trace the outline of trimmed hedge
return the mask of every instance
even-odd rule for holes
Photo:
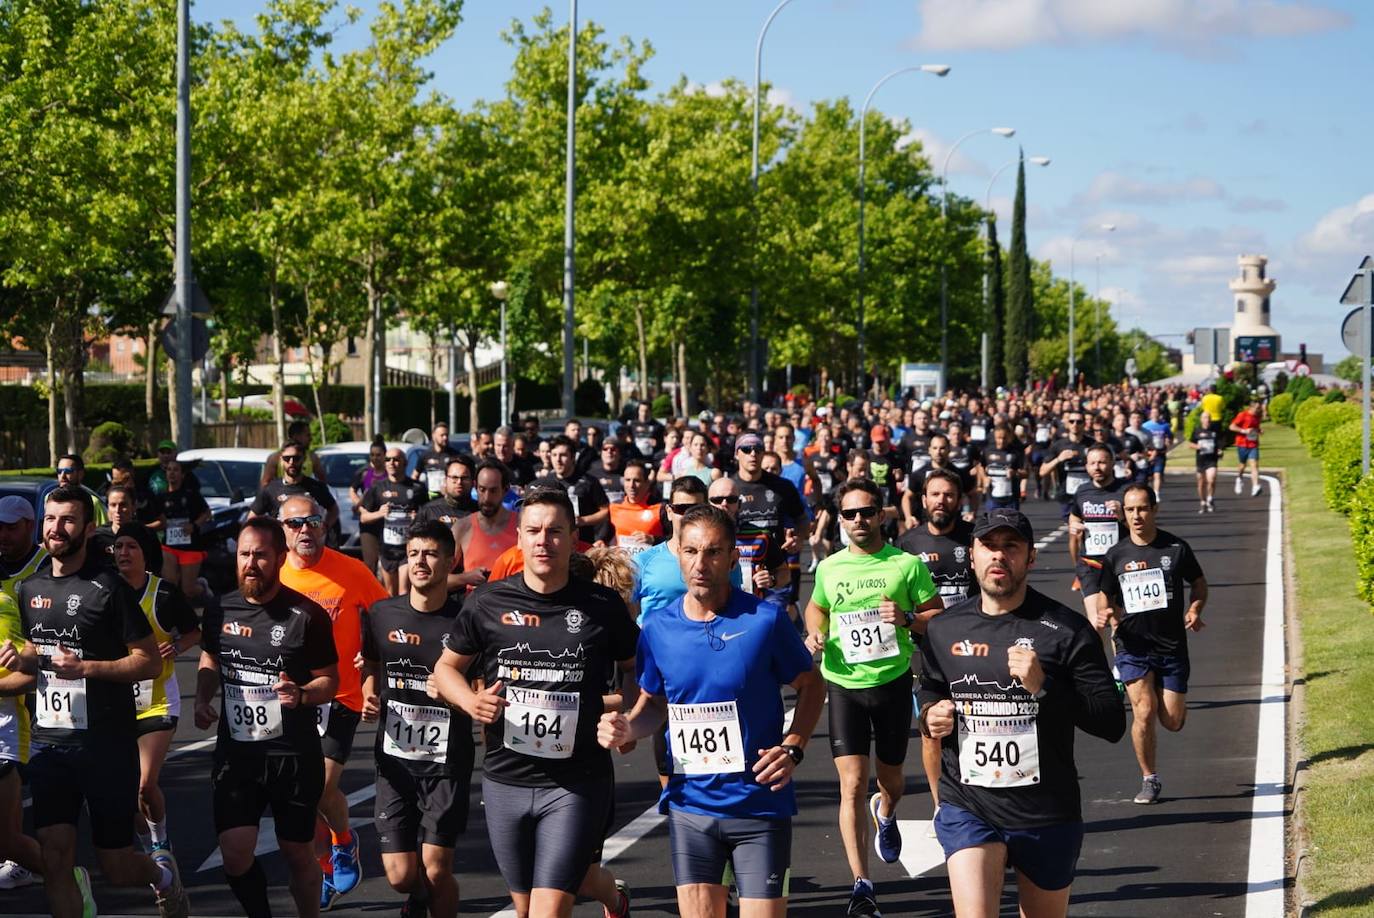
[[[1365,601],[1374,604],[1374,474],[1360,480],[1349,500],[1348,508],[1353,547],[1358,569],[1357,579],[1359,594]]]
[[[1285,391],[1271,399],[1268,405],[1268,412],[1271,420],[1283,426],[1291,426],[1293,422],[1293,414],[1296,408],[1292,394]]]
[[[1316,412],[1324,407],[1320,400],[1308,398],[1297,404],[1293,417],[1293,425],[1302,443],[1307,446],[1307,438],[1304,431],[1308,419]]]
[[[1308,376],[1299,376],[1292,380],[1284,391],[1293,397],[1295,406],[1299,405],[1306,400],[1318,394],[1318,389],[1314,381]]]
[[[1341,424],[1326,435],[1321,455],[1323,479],[1323,491],[1327,504],[1334,510],[1343,514],[1350,514],[1352,498],[1360,482],[1361,474],[1363,423],[1356,417]],[[1357,546],[1368,539],[1356,539]]]
[[[1309,411],[1298,432],[1311,454],[1318,459],[1322,458],[1327,437],[1334,431],[1350,420],[1360,418],[1360,409],[1356,405],[1345,403],[1325,403],[1315,399],[1310,402],[1318,407]]]
[[[1346,395],[1344,391],[1338,388],[1332,388],[1326,392],[1323,398],[1324,402],[1329,404],[1347,401]]]

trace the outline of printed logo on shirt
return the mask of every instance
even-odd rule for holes
[[[390,642],[395,643],[417,646],[422,643],[420,635],[404,631],[403,629],[397,628],[388,633],[387,637]]]
[[[74,616],[79,612],[81,601],[81,597],[77,594],[71,594],[67,597],[66,604],[66,613],[70,616]]]
[[[1163,570],[1166,571],[1170,570],[1172,562],[1171,556],[1167,555],[1163,555],[1160,559],[1160,565]]]
[[[929,565],[940,562],[941,557],[940,552],[922,552],[917,555],[923,562]]]
[[[987,643],[974,643],[966,639],[954,643],[951,647],[951,652],[953,656],[974,657],[989,657],[990,647]]]
[[[1023,647],[1029,650],[1034,650],[1033,638],[1021,637],[1014,642],[1014,646],[1019,647]]]
[[[519,627],[528,627],[537,628],[541,626],[541,616],[530,613],[523,613],[516,611],[506,612],[502,617],[503,624]]]
[[[568,634],[578,634],[586,621],[585,615],[579,609],[571,608],[565,614],[565,618]]]
[[[1133,571],[1147,569],[1150,564],[1146,561],[1127,561],[1123,567],[1123,571]]]
[[[31,608],[38,609],[51,609],[52,605],[52,601],[50,597],[38,595],[35,595],[30,601]]]
[[[963,546],[956,546],[954,549],[954,557],[956,562],[961,564],[965,562],[967,555],[967,549]]]
[[[234,636],[251,637],[253,633],[252,627],[236,622],[227,622],[222,625],[222,633]]]
[[[285,627],[279,624],[275,624],[270,631],[270,642],[273,647],[280,647],[285,635]]]

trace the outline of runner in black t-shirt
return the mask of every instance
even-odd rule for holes
[[[133,683],[160,675],[163,664],[151,628],[127,582],[88,551],[94,528],[90,493],[78,487],[59,486],[45,497],[41,537],[52,562],[20,582],[17,595],[25,641],[20,657],[5,666],[37,677],[27,777],[33,796],[33,824],[43,853],[45,888],[53,914],[95,913],[88,871],[75,865],[77,836],[83,806],[90,815],[91,838],[107,881],[116,886],[154,886],[160,913],[186,915],[190,907],[169,851],[152,858],[132,848],[140,775]]]
[[[459,520],[477,511],[479,505],[472,497],[476,467],[471,456],[459,456],[449,460],[445,475],[443,492],[423,505],[416,513],[414,524],[435,520],[450,528]]]
[[[731,477],[738,489],[740,499],[737,538],[741,551],[741,562],[745,559],[747,546],[753,546],[747,553],[753,558],[768,557],[772,546],[777,546],[784,556],[798,550],[801,543],[809,538],[809,521],[798,490],[790,481],[762,470],[763,441],[757,434],[745,433],[737,439],[735,450],[738,469]],[[791,573],[785,568],[769,594],[781,604],[786,605]]]
[[[1085,468],[1089,476],[1089,483],[1077,489],[1070,501],[1068,552],[1075,566],[1076,583],[1084,601],[1085,615],[1092,621],[1101,602],[1100,585],[1101,559],[1126,533],[1121,501],[1121,489],[1128,483],[1114,478],[1114,458],[1110,449],[1102,444],[1095,444],[1086,451]]]
[[[397,595],[408,590],[407,574],[404,568],[406,534],[428,494],[423,483],[408,479],[405,475],[405,455],[403,450],[396,448],[387,450],[386,460],[387,477],[374,483],[364,496],[360,506],[360,521],[364,523],[382,522],[383,526],[380,554],[380,563],[383,584],[391,595]]]
[[[110,523],[95,530],[90,541],[90,553],[101,558],[111,569],[115,569],[114,552],[114,543],[117,533],[127,528],[140,545],[144,556],[144,563],[149,573],[159,574],[163,571],[164,552],[156,534],[146,526],[137,522],[133,487],[126,485],[113,485],[105,492]]]
[[[976,486],[976,480],[972,474],[956,467],[950,461],[950,440],[945,434],[935,434],[930,438],[929,451],[930,462],[910,476],[908,489],[903,493],[901,500],[902,515],[908,529],[924,520],[924,509],[921,504],[920,495],[924,493],[924,479],[932,470],[941,469],[956,475],[960,482],[961,502]]]
[[[1156,767],[1155,719],[1172,733],[1181,730],[1186,718],[1186,695],[1190,668],[1187,633],[1203,629],[1202,611],[1209,591],[1199,562],[1188,543],[1156,526],[1157,498],[1147,485],[1131,484],[1122,495],[1130,538],[1117,543],[1104,558],[1102,576],[1104,603],[1097,620],[1103,621],[1109,612],[1115,624],[1116,664],[1133,708],[1132,740],[1143,777],[1141,790],[1132,802],[1149,805],[1158,801],[1161,787]],[[1190,593],[1185,604],[1185,586]]]
[[[1084,416],[1080,410],[1072,409],[1063,414],[1063,423],[1067,432],[1065,436],[1053,442],[1047,451],[1037,473],[1043,478],[1052,475],[1055,485],[1053,492],[1061,505],[1061,518],[1067,522],[1070,509],[1070,500],[1079,488],[1089,483],[1089,477],[1085,469],[1086,453],[1089,443],[1084,433]]]
[[[291,496],[306,495],[312,497],[326,512],[326,532],[333,534],[338,521],[338,512],[337,502],[329,488],[322,482],[312,477],[304,475],[302,471],[305,453],[302,447],[294,441],[288,440],[281,448],[279,460],[284,476],[271,480],[262,488],[249,509],[249,517],[275,517],[282,502]]]
[[[321,606],[279,583],[280,570],[287,557],[285,534],[279,521],[259,517],[246,521],[238,536],[236,561],[239,590],[224,597],[218,609],[207,610],[202,629],[203,644],[195,700],[195,724],[201,730],[219,721],[211,782],[215,823],[227,881],[249,918],[270,915],[266,877],[254,854],[263,810],[271,807],[277,841],[288,867],[292,894],[299,914],[317,914],[322,880],[313,845],[318,804],[324,785],[323,757],[314,707],[331,703],[338,687],[337,657],[330,618]],[[216,707],[213,697],[222,690],[221,704]]]
[[[633,444],[644,459],[651,459],[662,449],[664,442],[664,426],[652,417],[651,405],[647,402],[640,402],[637,408],[637,418],[629,426]]]
[[[1214,499],[1217,469],[1224,448],[1220,430],[1212,421],[1210,414],[1205,411],[1200,411],[1196,425],[1189,440],[1190,448],[1196,451],[1197,489],[1199,500],[1199,513],[1214,512]]]
[[[444,479],[449,461],[459,454],[450,444],[450,436],[447,423],[440,421],[432,428],[430,449],[420,454],[413,475],[414,479],[425,486],[427,491],[432,494],[441,494]]]
[[[612,794],[611,756],[595,740],[608,672],[633,673],[638,630],[618,592],[570,576],[569,566],[575,540],[572,508],[565,492],[540,488],[526,497],[518,526],[525,567],[520,575],[480,585],[469,595],[434,673],[441,698],[485,725],[483,794],[488,832],[495,857],[519,913],[528,915],[532,896],[538,898],[547,914],[568,914],[579,889],[616,909],[621,899],[608,872],[597,871],[603,882],[589,890],[583,883],[604,838]],[[623,682],[623,707],[631,708],[638,694],[632,679]],[[486,684],[476,693],[469,679],[480,676]],[[481,671],[467,672],[477,660]]]
[[[1024,476],[1024,455],[1012,440],[1011,430],[999,422],[993,429],[990,441],[982,450],[982,462],[979,468],[980,487],[985,505],[990,508],[999,507],[1019,508],[1022,480]]]
[[[406,548],[410,580],[409,594],[376,602],[365,615],[363,625],[363,661],[364,721],[377,721],[375,817],[383,864],[392,889],[409,895],[408,914],[452,918],[458,914],[459,890],[453,871],[453,849],[467,825],[469,790],[474,752],[470,717],[438,700],[432,673],[459,615],[460,603],[448,596],[447,578],[454,565],[455,544],[451,529],[438,521],[419,522],[409,530]]]
[[[973,562],[981,593],[931,618],[922,648],[919,726],[923,734],[942,740],[940,803],[934,826],[945,855],[957,914],[984,914],[1001,900],[1006,866],[1015,867],[1023,912],[1065,915],[1084,830],[1078,774],[1074,759],[1075,727],[1114,743],[1125,731],[1124,712],[1100,646],[1088,621],[1026,585],[1027,575],[1035,556],[1033,530],[1020,511],[995,509],[982,516],[974,529]]]
[[[207,555],[201,530],[212,518],[211,510],[199,491],[192,489],[185,484],[195,476],[185,474],[184,465],[178,460],[171,460],[165,467],[167,490],[161,497],[165,522],[162,532],[164,550],[176,563],[176,581],[188,599],[194,602],[204,595],[204,588],[200,581],[200,572]],[[170,562],[165,571],[171,573]]]
[[[573,508],[578,538],[587,543],[596,542],[601,524],[610,519],[609,499],[601,485],[595,478],[577,471],[576,443],[566,435],[554,437],[551,443],[550,459],[554,473],[552,480],[566,491]]]

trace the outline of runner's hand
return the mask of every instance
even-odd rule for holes
[[[277,695],[280,702],[284,708],[293,709],[301,704],[304,691],[302,687],[292,681],[286,672],[280,672],[278,682],[273,685],[273,690]]]
[[[0,646],[0,667],[13,672],[18,672],[20,656],[12,640],[6,639]]]
[[[795,762],[789,754],[778,745],[768,749],[758,749],[759,757],[753,768],[756,783],[766,785],[773,791],[781,790],[790,783],[795,766]]]
[[[473,720],[483,724],[492,724],[498,719],[503,708],[509,704],[500,694],[503,683],[499,680],[477,692],[472,696],[467,712]]]
[[[164,659],[171,659],[176,657],[178,653],[174,640],[158,644],[159,656]]]
[[[1185,615],[1185,626],[1189,631],[1196,632],[1203,630],[1206,626],[1201,613],[1190,609]]]
[[[1063,449],[1056,458],[1056,462],[1061,463],[1065,462],[1073,458],[1077,455],[1077,451],[1072,449]]]
[[[798,541],[796,529],[788,528],[785,531],[785,536],[780,549],[786,554],[790,555],[798,552]]]
[[[824,636],[818,633],[809,633],[805,638],[804,643],[808,651],[814,654],[819,652],[823,649],[825,642]]]
[[[902,612],[897,606],[895,602],[885,596],[877,607],[882,622],[886,624],[897,624],[900,620],[904,624]]]
[[[425,690],[428,697],[437,700],[441,700],[437,683],[434,674],[430,673],[427,677]]]
[[[51,657],[53,672],[58,676],[63,678],[74,679],[84,678],[85,674],[84,660],[63,645],[59,644],[56,653]]]
[[[630,728],[628,719],[622,712],[616,711],[604,712],[597,724],[597,741],[605,749],[617,749],[623,747],[630,742]]]
[[[759,566],[755,568],[753,579],[753,586],[757,589],[769,589],[773,587],[775,579],[771,571],[764,567]]]
[[[1092,617],[1092,621],[1095,628],[1100,631],[1105,628],[1111,622],[1113,617],[1111,608],[1109,604],[1101,604],[1095,608]]]
[[[364,668],[365,662],[364,658],[361,652],[357,652],[352,662],[355,669],[360,671]]]
[[[1008,648],[1008,662],[1010,674],[1018,680],[1027,692],[1034,694],[1043,687],[1045,675],[1038,658],[1038,654],[1033,649],[1018,645]]]
[[[207,729],[219,719],[219,710],[212,702],[198,702],[194,706],[194,722],[198,729]]]
[[[951,700],[946,699],[937,702],[926,710],[925,721],[927,731],[932,738],[940,739],[953,733],[955,721],[955,706]]]
[[[362,721],[370,723],[376,721],[380,712],[379,697],[375,694],[369,694],[364,697],[364,701],[361,716]]]

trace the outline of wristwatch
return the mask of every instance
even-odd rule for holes
[[[800,765],[804,759],[804,750],[800,746],[793,744],[780,744],[779,746],[792,760],[795,767]]]
[[[908,610],[903,612],[905,627],[910,628],[916,619],[917,617],[915,612]]]

